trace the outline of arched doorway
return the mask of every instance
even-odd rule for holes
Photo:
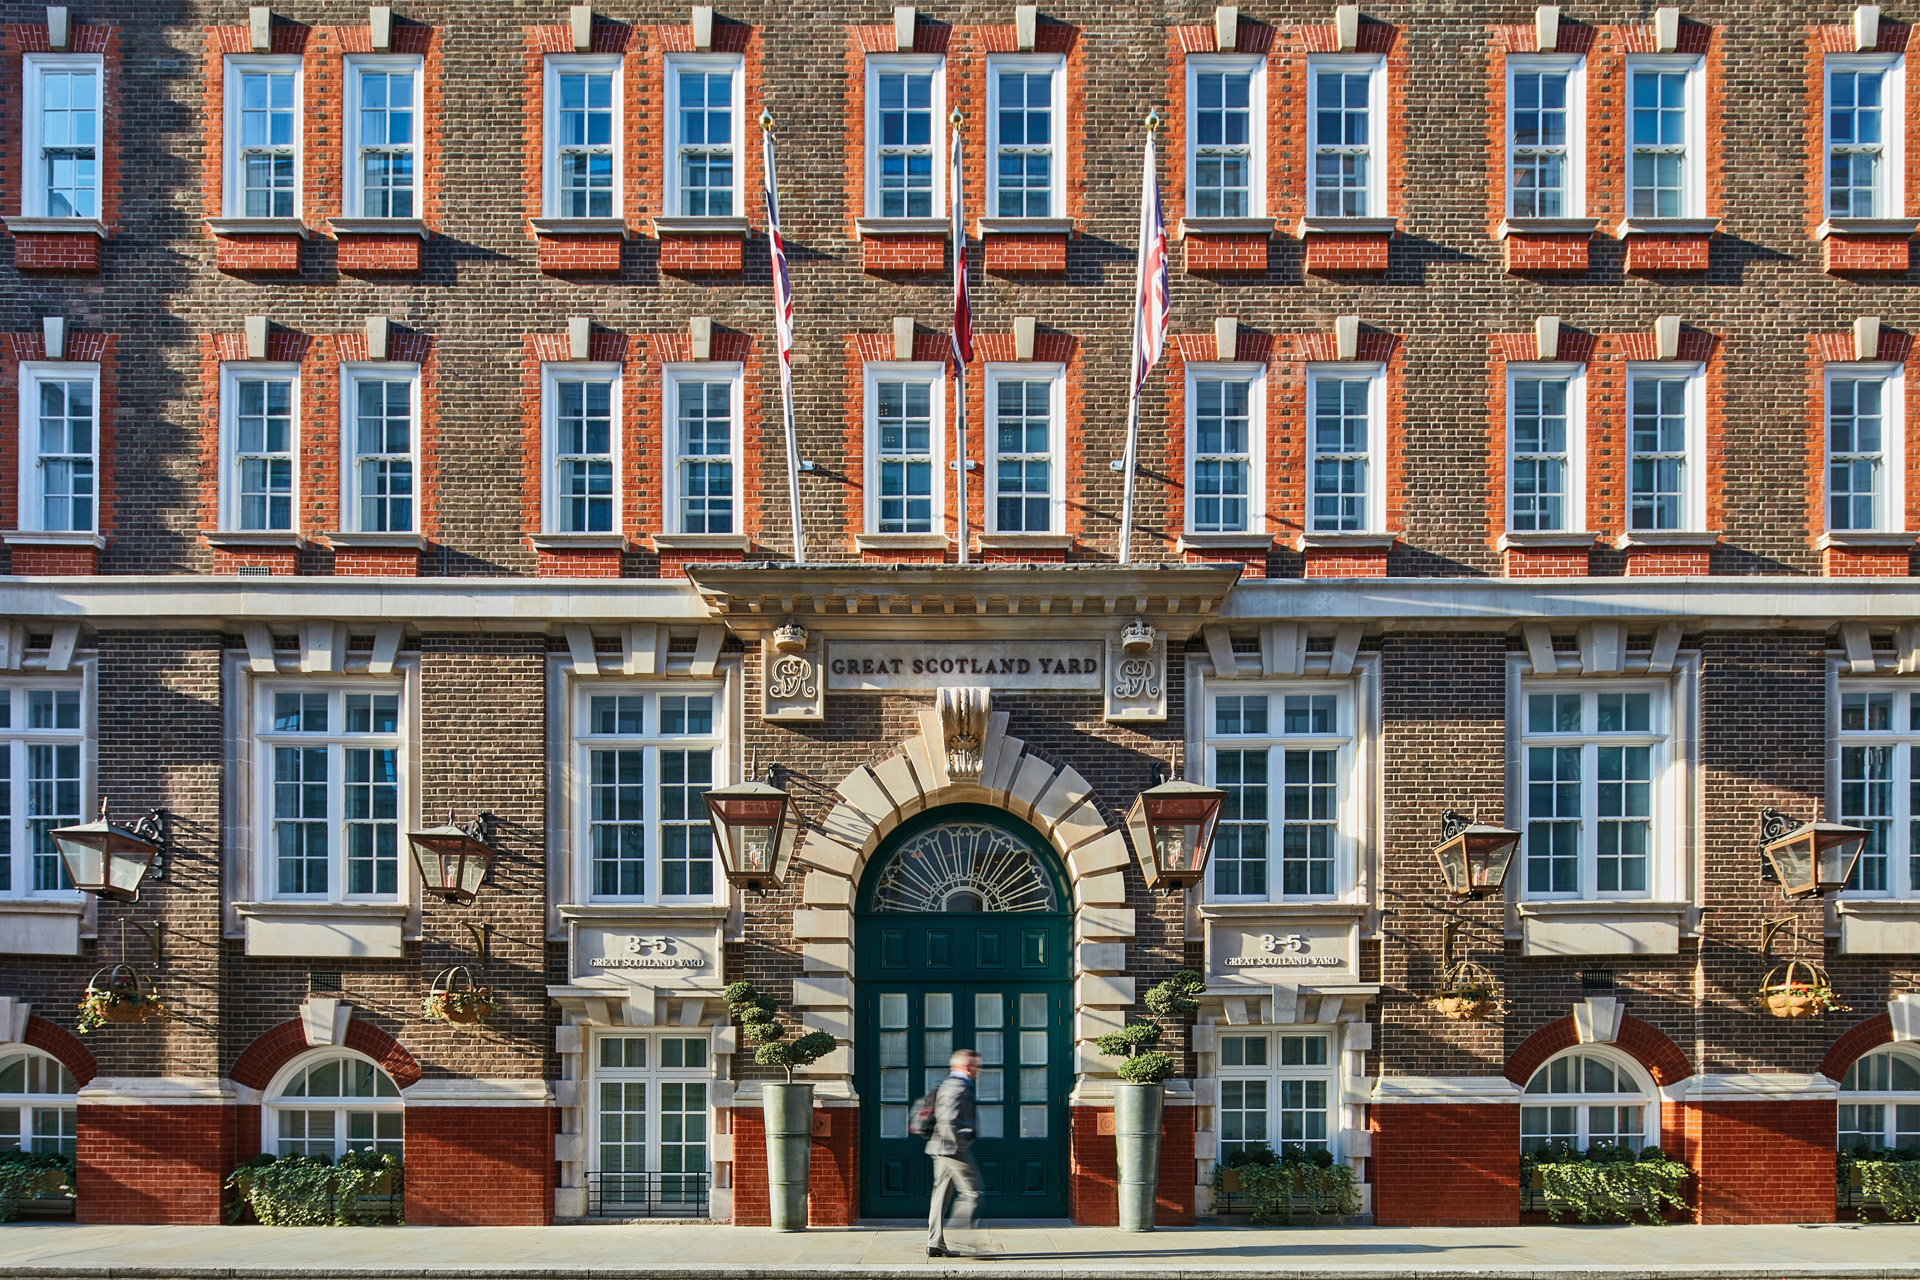
[[[974,1150],[983,1175],[983,1214],[992,1217],[1060,1217],[1067,1213],[1068,1097],[1072,1089],[1070,902],[1064,877],[1042,835],[1004,810],[957,804],[928,811],[902,824],[870,860],[857,900],[855,1082],[862,1099],[861,1214],[870,1217],[923,1217],[931,1191],[931,1162],[907,1127],[912,1103],[945,1074],[952,1049],[972,1046],[983,1056],[978,1088],[979,1134]]]

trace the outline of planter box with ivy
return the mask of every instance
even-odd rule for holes
[[[1836,1165],[1838,1208],[1856,1211],[1862,1221],[1868,1221],[1873,1210],[1894,1221],[1920,1222],[1920,1147],[1885,1149],[1861,1146],[1838,1154]]]
[[[50,1152],[0,1151],[0,1221],[14,1221],[24,1216],[72,1216],[74,1199],[75,1160],[73,1156]]]
[[[1669,1211],[1685,1213],[1691,1208],[1679,1193],[1682,1185],[1693,1173],[1688,1167],[1667,1157],[1658,1146],[1647,1146],[1637,1153],[1628,1147],[1596,1142],[1583,1153],[1562,1144],[1522,1155],[1520,1167],[1522,1211],[1544,1211],[1553,1221],[1571,1213],[1582,1222],[1622,1221],[1663,1224]]]
[[[249,1208],[259,1223],[271,1226],[346,1226],[404,1222],[403,1162],[396,1156],[350,1151],[336,1163],[322,1156],[292,1155],[275,1157],[263,1155],[235,1169],[226,1184],[237,1198],[229,1204],[229,1217],[238,1221]]]
[[[1214,1188],[1221,1197],[1243,1202],[1253,1224],[1262,1225],[1272,1221],[1291,1223],[1296,1214],[1342,1217],[1360,1212],[1361,1200],[1353,1167],[1335,1161],[1328,1150],[1306,1150],[1292,1144],[1282,1155],[1268,1149],[1237,1152],[1215,1169]]]

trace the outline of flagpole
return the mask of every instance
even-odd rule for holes
[[[1133,352],[1129,370],[1131,386],[1123,465],[1124,485],[1118,563],[1122,565],[1130,564],[1137,461],[1139,396],[1144,379],[1140,369],[1145,311],[1143,297],[1147,284],[1147,264],[1146,253],[1151,213],[1147,199],[1147,182],[1143,182],[1139,257],[1137,267],[1134,301]],[[1152,171],[1154,151],[1154,135],[1161,121],[1156,109],[1150,111],[1144,122],[1147,131],[1146,158],[1149,182],[1157,177]]]
[[[786,267],[784,243],[779,224],[773,145],[773,117],[764,107],[758,121],[763,132],[763,157],[775,306],[776,329],[782,393],[793,556],[795,563],[805,563],[805,549],[798,481],[799,469],[796,426],[791,390],[791,284],[785,279]]]
[[[956,386],[955,425],[955,468],[958,474],[958,563],[970,563],[969,497],[966,422],[966,364],[972,353],[971,311],[966,284],[967,261],[965,228],[962,204],[963,180],[961,124],[965,118],[956,106],[950,114],[951,144],[950,185],[951,234],[955,278],[954,295],[955,303],[951,334]]]

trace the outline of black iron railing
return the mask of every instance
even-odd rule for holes
[[[596,1172],[587,1174],[589,1217],[622,1218],[658,1217],[675,1218],[702,1218],[707,1217],[710,1175],[705,1173],[620,1172]]]

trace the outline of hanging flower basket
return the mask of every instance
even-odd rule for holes
[[[98,971],[92,978],[78,1005],[77,1032],[84,1034],[106,1023],[133,1024],[167,1016],[167,1010],[148,985],[142,974],[133,966],[122,963]]]
[[[489,987],[475,984],[466,966],[456,966],[441,972],[434,980],[427,995],[423,998],[421,1012],[424,1019],[459,1025],[476,1025],[486,1022],[498,1012],[500,1003]]]
[[[1839,1001],[1824,970],[1807,962],[1796,960],[1768,972],[1758,992],[1759,1003],[1772,1016],[1785,1019],[1797,1019],[1817,1017],[1829,1012],[1845,1011],[1847,1007]]]
[[[1442,989],[1427,1001],[1431,1009],[1452,1020],[1480,1020],[1496,1016],[1501,1010],[1501,1003],[1496,994],[1496,981],[1492,974],[1482,966],[1463,960],[1449,968],[1443,978]]]

